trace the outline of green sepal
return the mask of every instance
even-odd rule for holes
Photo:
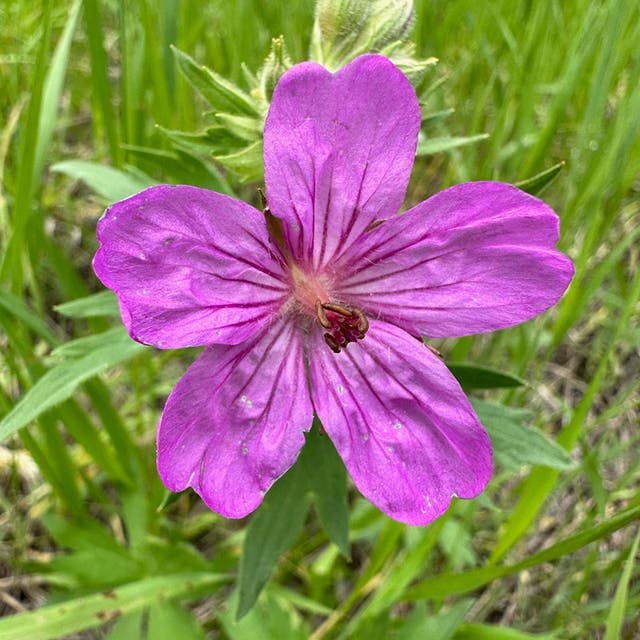
[[[242,113],[248,115],[258,115],[259,111],[250,96],[231,82],[205,66],[199,64],[187,54],[172,46],[172,50],[180,69],[189,82],[194,86],[211,105],[215,111],[235,113]]]

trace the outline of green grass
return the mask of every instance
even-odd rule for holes
[[[577,274],[563,301],[543,317],[495,335],[444,341],[438,346],[450,362],[475,364],[525,379],[526,386],[479,392],[483,399],[529,409],[531,422],[572,454],[573,465],[564,470],[542,467],[498,468],[485,498],[458,503],[432,526],[417,530],[392,522],[351,491],[347,526],[352,558],[342,555],[322,526],[321,500],[309,515],[254,609],[237,624],[234,620],[242,545],[269,523],[267,512],[252,527],[211,514],[193,494],[169,497],[156,476],[154,453],[155,428],[164,400],[194,354],[132,347],[120,331],[112,300],[102,296],[55,308],[102,290],[89,265],[96,247],[95,224],[105,204],[153,181],[188,181],[256,200],[255,186],[175,144],[161,130],[196,132],[213,123],[206,104],[178,70],[170,44],[250,92],[242,66],[255,73],[268,53],[272,37],[283,34],[293,61],[307,58],[314,12],[313,2],[93,0],[75,3],[0,0],[0,419],[6,432],[20,429],[0,445],[0,573],[1,638],[52,637],[108,624],[100,638],[170,637],[177,624],[186,638],[331,638],[501,638],[491,625],[502,625],[505,638],[635,638],[640,585],[636,554],[640,503],[640,332],[636,323],[640,306],[640,181],[640,6],[632,0],[588,0],[416,2],[414,40],[419,55],[439,58],[423,82],[427,118],[424,131],[443,151],[418,159],[409,189],[408,202],[417,202],[442,187],[465,180],[496,179],[517,183],[563,162],[565,166],[541,194],[561,217],[561,248],[574,258]],[[444,139],[478,136],[473,144],[456,145]],[[45,605],[40,616],[9,617]]]

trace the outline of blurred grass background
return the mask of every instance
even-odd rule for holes
[[[425,529],[411,529],[389,521],[355,496],[351,524],[352,560],[343,559],[311,517],[305,534],[286,556],[258,608],[238,625],[226,611],[245,526],[214,516],[189,494],[159,513],[164,494],[154,470],[155,426],[166,396],[193,355],[144,351],[128,363],[84,383],[82,389],[0,446],[0,612],[5,615],[162,576],[164,581],[132,592],[141,604],[126,616],[81,609],[67,633],[118,618],[115,627],[80,637],[135,638],[141,628],[150,637],[308,637],[398,637],[519,638],[528,633],[560,638],[639,638],[640,579],[631,554],[640,500],[640,330],[638,326],[640,202],[640,6],[634,0],[473,1],[416,1],[414,39],[419,54],[441,60],[426,80],[428,112],[455,111],[426,125],[426,136],[490,134],[486,140],[422,159],[415,165],[408,197],[411,203],[457,181],[489,179],[517,182],[563,161],[564,168],[541,196],[561,215],[561,246],[576,262],[576,278],[562,302],[542,318],[493,336],[447,341],[439,346],[449,360],[473,362],[521,375],[528,386],[490,397],[531,410],[534,423],[571,452],[576,465],[566,472],[526,467],[517,474],[499,469],[485,500],[457,504],[444,519]],[[60,358],[60,345],[118,326],[101,315],[58,314],[54,306],[101,290],[89,264],[96,247],[95,224],[109,198],[50,168],[59,161],[80,158],[174,182],[177,170],[135,149],[172,150],[157,128],[196,131],[202,126],[204,105],[177,70],[170,44],[242,85],[242,64],[255,71],[266,57],[272,37],[283,33],[293,61],[306,60],[314,12],[313,2],[96,0],[31,2],[3,0],[0,4],[0,279],[0,416]],[[62,637],[59,619],[52,613],[42,624],[5,637]],[[192,604],[193,617],[180,604],[158,605],[162,589]],[[529,567],[518,565],[552,544],[558,553]],[[255,202],[255,185],[242,185],[228,177],[237,193]],[[181,572],[194,571],[204,582],[187,589]],[[634,527],[597,529],[621,516]],[[422,621],[426,612],[438,617],[432,636]],[[585,531],[596,544],[574,543]],[[498,623],[513,635],[499,636]]]

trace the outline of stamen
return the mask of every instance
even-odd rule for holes
[[[325,341],[334,353],[338,353],[350,343],[363,339],[370,325],[364,313],[358,309],[353,309],[337,303],[317,301],[315,307],[316,315],[321,326],[328,330],[323,336]]]
[[[331,334],[327,333],[325,333],[323,337],[328,346],[329,346],[334,353],[340,353],[341,349],[340,346]]]
[[[325,310],[321,302],[318,300],[315,307],[317,316],[320,323],[324,328],[331,329],[332,325],[328,318]]]
[[[368,321],[366,317],[363,312],[358,309],[353,310],[354,315],[358,318],[358,322],[356,326],[359,331],[364,335],[368,331],[369,325]]]
[[[333,303],[322,303],[322,307],[326,310],[335,312],[346,317],[349,317],[353,315],[352,311],[344,306]]]

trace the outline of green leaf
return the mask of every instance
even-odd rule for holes
[[[565,162],[563,161],[539,173],[532,177],[516,183],[515,186],[533,195],[537,195],[554,180],[561,170],[565,167]]]
[[[428,615],[424,603],[419,603],[407,619],[406,623],[397,637],[397,640],[414,640],[418,638],[433,640],[450,640],[460,625],[473,604],[473,600],[465,599],[456,603],[446,611],[438,613],[432,616]]]
[[[460,363],[447,363],[447,366],[465,390],[478,389],[513,388],[521,386],[525,384],[523,380],[511,374],[507,374],[488,368]]]
[[[622,629],[627,605],[629,585],[640,540],[640,531],[636,536],[632,545],[616,590],[613,602],[607,618],[606,628],[604,640],[617,640],[622,637]]]
[[[50,170],[62,173],[74,179],[81,180],[96,193],[109,203],[117,202],[156,184],[151,178],[142,179],[140,175],[92,162],[80,160],[67,160],[53,165]]]
[[[350,558],[348,492],[346,470],[342,461],[330,439],[315,427],[306,437],[306,442],[301,454],[298,464],[302,465],[306,483],[313,495],[313,499],[322,525],[332,541],[336,544],[346,558]]]
[[[54,640],[85,629],[95,628],[148,606],[177,598],[196,598],[212,588],[228,580],[226,575],[212,573],[185,573],[176,575],[152,577],[128,584],[116,589],[74,599],[58,604],[43,607],[31,612],[22,613],[0,620],[0,637],[4,640]]]
[[[64,359],[79,358],[103,346],[106,342],[110,344],[129,344],[131,339],[123,326],[119,326],[100,333],[79,338],[72,340],[57,347],[52,351],[51,355],[56,358]]]
[[[240,620],[234,619],[231,613],[237,600],[237,591],[233,594],[228,611],[218,616],[228,637],[232,640],[307,640],[310,636],[309,632],[299,615],[288,601],[269,589],[252,610]]]
[[[254,116],[260,115],[250,96],[235,85],[218,74],[204,66],[200,65],[187,54],[172,46],[175,57],[181,71],[187,79],[213,107],[215,111],[230,113],[240,113]]]
[[[464,137],[443,137],[427,138],[420,135],[419,141],[416,151],[416,156],[432,155],[479,142],[489,138],[489,134],[485,133],[472,136]]]
[[[108,368],[127,360],[139,354],[145,347],[131,340],[127,343],[116,342],[112,344],[104,344],[99,348],[76,360],[64,362],[51,368],[24,395],[0,423],[0,442],[19,429],[27,425],[44,412],[70,397],[80,384]]]
[[[261,139],[239,151],[228,155],[215,155],[214,158],[224,166],[239,174],[245,181],[250,181],[262,178],[263,172],[263,144]]]
[[[204,640],[205,636],[204,630],[200,626],[194,616],[178,604],[170,603],[155,604],[149,608],[149,616],[147,638],[149,640]]]
[[[281,554],[292,545],[302,530],[308,505],[306,484],[299,465],[295,465],[281,478],[273,486],[267,493],[263,502],[249,524],[244,542],[239,574],[239,601],[236,616],[238,620],[248,613],[256,601],[260,592],[269,579],[275,568]]]
[[[490,436],[496,461],[507,468],[516,470],[525,464],[540,465],[564,471],[572,466],[572,461],[566,450],[549,438],[542,431],[524,424],[529,412],[487,402],[474,398],[471,403]]]
[[[55,556],[48,564],[48,568],[55,572],[67,575],[81,588],[97,589],[123,584],[142,577],[143,573],[141,563],[136,561],[124,548],[116,552],[97,548],[92,550],[84,550],[68,554]]]
[[[110,316],[117,317],[120,315],[117,300],[115,295],[112,291],[106,290],[99,293],[67,302],[54,306],[54,309],[63,316],[73,318],[83,318],[103,316]]]
[[[215,113],[216,120],[219,121],[224,128],[238,137],[251,143],[262,140],[263,126],[262,118],[233,115],[224,113]]]
[[[144,638],[143,631],[142,632],[144,617],[143,612],[138,611],[131,614],[125,615],[119,618],[113,626],[105,640],[131,640]]]

